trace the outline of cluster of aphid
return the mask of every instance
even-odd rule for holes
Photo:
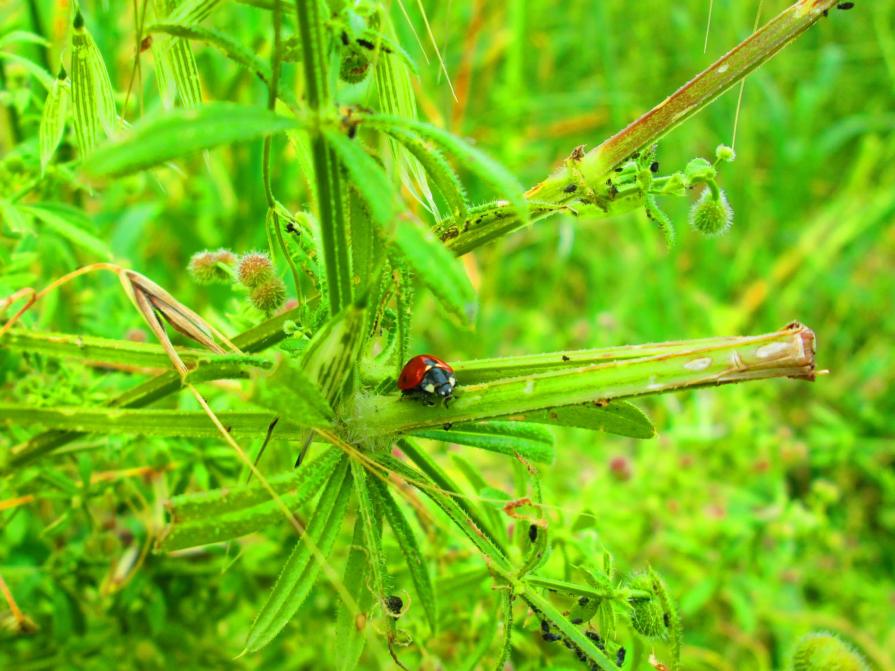
[[[554,633],[553,628],[549,622],[545,619],[540,619],[541,639],[547,642],[554,642],[561,641],[565,647],[571,650],[576,656],[578,660],[587,665],[587,668],[592,671],[599,671],[600,667],[597,663],[589,659],[584,651],[575,643],[564,636],[560,633]],[[600,635],[596,632],[588,630],[584,634],[601,652],[607,652],[605,643]],[[618,667],[622,667],[626,657],[626,650],[623,646],[619,646],[615,653],[615,662]],[[582,597],[583,600],[588,597]]]

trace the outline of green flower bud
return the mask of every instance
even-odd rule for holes
[[[731,162],[735,160],[736,156],[735,150],[731,147],[721,144],[716,149],[716,160],[726,162]]]
[[[846,644],[832,634],[819,632],[814,632],[803,637],[798,643],[794,652],[792,671],[867,671],[868,667],[861,657]]]
[[[633,610],[631,614],[631,624],[635,631],[647,638],[664,638],[667,633],[663,608],[658,598],[654,594],[652,598],[633,601],[631,603]],[[637,574],[628,579],[628,586],[633,589],[653,592],[653,585],[651,577],[647,574]]]
[[[717,173],[715,168],[708,160],[701,158],[695,158],[688,162],[684,170],[685,175],[688,183],[704,182],[715,178]]]
[[[256,252],[245,254],[240,258],[237,273],[239,281],[244,285],[250,288],[255,288],[273,278],[274,274],[274,269],[269,257],[265,253]]]
[[[282,280],[276,277],[270,277],[268,280],[254,287],[251,292],[250,299],[253,305],[258,309],[266,313],[270,313],[282,306],[286,297],[286,287]]]
[[[723,234],[731,227],[733,220],[733,211],[723,191],[718,190],[716,198],[712,193],[712,189],[706,188],[690,209],[689,222],[694,229],[708,237],[715,237]]]
[[[188,271],[194,280],[199,284],[206,285],[216,283],[226,283],[232,280],[231,269],[236,265],[236,256],[227,249],[220,249],[214,252],[206,250],[195,254],[191,257],[188,266]]]

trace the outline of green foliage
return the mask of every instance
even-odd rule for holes
[[[835,0],[793,4],[715,62],[686,46],[707,43],[716,56],[749,33],[756,17],[748,3],[717,5],[705,36],[705,3],[485,3],[167,0],[127,3],[28,1],[0,14],[0,661],[2,668],[429,668],[748,669],[892,667],[891,569],[891,366],[891,213],[895,207],[890,83],[893,9],[883,2],[838,12]],[[453,365],[457,383],[451,401],[427,406],[395,389],[404,361],[421,352],[433,352]],[[752,72],[742,95],[720,96]],[[754,71],[791,42],[776,64]]]

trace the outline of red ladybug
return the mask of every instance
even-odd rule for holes
[[[456,383],[452,367],[435,356],[423,353],[412,358],[404,365],[398,380],[398,386],[405,396],[416,396],[429,405],[434,405],[436,399],[440,397],[447,403],[452,399],[452,393]]]

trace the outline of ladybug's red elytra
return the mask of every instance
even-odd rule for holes
[[[434,405],[436,398],[443,398],[446,403],[451,400],[456,381],[452,367],[437,357],[429,354],[421,354],[410,359],[404,366],[398,379],[398,386],[405,396],[414,396],[419,398],[428,405]]]

